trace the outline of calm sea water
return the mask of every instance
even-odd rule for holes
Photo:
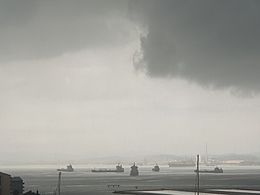
[[[161,166],[161,171],[158,173],[151,171],[152,166],[139,166],[140,177],[129,177],[130,167],[125,166],[125,173],[92,173],[90,168],[101,168],[99,167],[114,168],[110,165],[97,166],[93,165],[86,166],[78,165],[74,165],[75,171],[70,173],[62,172],[61,193],[63,195],[111,195],[113,191],[118,190],[145,189],[173,188],[188,187],[192,188],[195,184],[195,175],[192,168],[170,168],[166,166]],[[8,173],[14,176],[18,176],[22,177],[25,183],[25,191],[30,190],[36,191],[37,189],[43,195],[51,195],[56,190],[58,179],[58,173],[55,168],[60,168],[52,165],[46,166],[39,166],[10,166],[0,167],[0,171]],[[225,187],[232,188],[259,189],[260,173],[260,167],[223,167],[225,173],[221,174],[201,174],[201,185],[206,187],[221,188]],[[114,187],[111,185],[120,185]]]

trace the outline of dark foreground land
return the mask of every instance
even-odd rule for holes
[[[91,173],[89,169],[76,169],[76,171],[71,173],[62,173],[62,183],[61,187],[62,195],[112,195],[112,192],[117,190],[154,189],[186,189],[191,190],[195,188],[195,175],[192,169],[177,169],[165,167],[161,167],[161,172],[157,173],[151,171],[149,167],[140,167],[140,176],[136,177],[130,177],[128,168],[124,173]],[[226,168],[224,174],[201,174],[201,188],[220,188],[247,189],[260,190],[260,167],[248,168]],[[55,170],[45,169],[40,170],[36,169],[31,170],[27,169],[21,170],[8,170],[13,175],[19,175],[25,180],[25,190],[39,190],[42,195],[53,194],[57,184],[57,173]]]

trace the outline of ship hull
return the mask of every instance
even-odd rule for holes
[[[199,173],[217,173],[215,174],[223,173],[223,171],[207,170],[200,170]],[[193,171],[197,173],[197,170],[195,170]]]
[[[115,173],[124,172],[124,170],[91,170],[91,172],[98,173],[102,173],[109,172],[107,173],[112,172],[114,173],[115,171]]]
[[[57,171],[66,172],[73,172],[74,170],[61,169],[57,169]]]

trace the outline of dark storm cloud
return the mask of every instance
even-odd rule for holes
[[[142,25],[146,26],[149,33],[141,38],[141,46],[143,58],[138,65],[144,68],[147,73],[153,77],[179,77],[194,81],[204,86],[219,87],[234,87],[241,90],[260,91],[260,5],[260,1],[254,0],[163,0],[159,1],[155,0],[145,0],[141,1],[131,1],[130,6],[132,13],[132,17]]]
[[[89,47],[94,48],[100,46],[106,47],[110,45],[121,44],[128,41],[121,37],[127,37],[128,31],[127,23],[120,21],[125,15],[127,7],[126,1],[116,0],[57,0],[45,1],[25,0],[21,1],[17,0],[0,0],[0,57],[1,61],[8,60],[15,60],[50,57],[62,54],[66,52],[76,51]]]

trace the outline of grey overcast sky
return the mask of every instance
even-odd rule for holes
[[[259,137],[260,133],[260,75],[260,1],[254,0],[101,0],[54,0],[50,1],[38,0],[0,0],[0,128],[1,138],[0,147],[1,159],[14,162],[27,159],[38,160],[52,160],[78,158],[89,158],[101,156],[157,154],[189,154],[204,153],[206,142],[210,153],[260,153]]]

